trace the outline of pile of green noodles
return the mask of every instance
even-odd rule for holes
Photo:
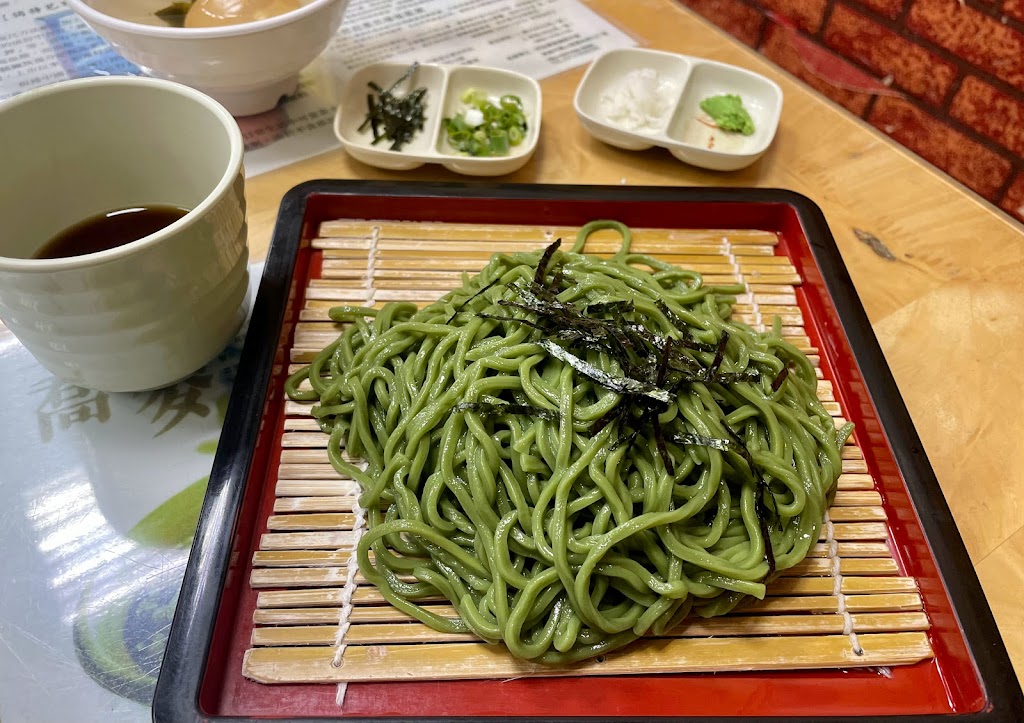
[[[334,468],[358,481],[369,527],[358,543],[358,567],[394,606],[440,632],[472,632],[487,642],[502,642],[517,657],[555,664],[574,662],[621,647],[643,635],[663,635],[691,613],[707,617],[726,613],[747,597],[763,598],[767,581],[801,561],[815,542],[841,468],[840,449],[851,429],[838,430],[816,397],[816,374],[808,359],[774,331],[760,334],[730,319],[733,295],[743,288],[704,286],[699,275],[629,251],[629,230],[612,221],[595,224],[620,228],[623,248],[609,260],[581,253],[594,224],[584,228],[571,252],[495,254],[482,272],[422,311],[409,303],[391,303],[379,310],[338,306],[330,318],[347,324],[340,337],[286,383],[292,399],[318,401],[314,414],[329,437],[329,455]],[[677,383],[667,404],[654,400],[666,369],[627,392],[612,391],[607,379],[624,380],[622,363],[598,348],[573,347],[527,308],[538,278],[558,302],[646,333],[651,338],[681,340],[682,352],[710,377]],[[437,616],[421,603],[448,599],[459,618]],[[554,346],[606,374],[584,373]],[[343,448],[365,468],[342,458]]]

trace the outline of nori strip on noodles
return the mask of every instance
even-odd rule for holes
[[[586,308],[586,314],[590,315],[603,313],[620,314],[632,313],[634,310],[634,305],[632,301],[628,300],[616,300],[614,301],[608,301],[589,304]]]
[[[772,392],[777,392],[781,387],[787,378],[790,372],[789,365],[783,367],[774,379],[771,385]]]
[[[603,386],[620,394],[640,394],[667,404],[672,398],[670,392],[632,378],[616,376],[602,370],[576,356],[564,348],[547,339],[542,339],[535,342],[552,356],[571,366],[577,371]]]
[[[531,405],[507,403],[463,402],[454,406],[455,411],[471,411],[483,415],[496,416],[505,414],[533,416],[548,421],[558,421],[559,415],[557,411],[545,409]]]
[[[487,291],[492,288],[500,281],[500,277],[494,279],[460,304],[454,311],[452,315],[448,318],[447,323],[450,324],[457,316],[465,306]]]
[[[535,286],[544,287],[545,280],[548,266],[554,254],[561,245],[561,238],[558,238],[545,249],[537,266],[534,282]]]
[[[728,332],[723,332],[716,349],[714,358],[711,365],[707,369],[705,373],[705,381],[710,381],[716,374],[724,359],[726,347],[729,337]]]

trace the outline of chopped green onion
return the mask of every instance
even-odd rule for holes
[[[508,132],[502,129],[493,133],[490,137],[490,155],[499,156],[508,154],[510,149]]]
[[[482,91],[475,89],[467,89],[460,97],[461,102],[465,104],[480,108],[488,102],[486,94]]]
[[[466,89],[459,97],[461,102],[469,108],[442,120],[450,145],[460,152],[473,156],[503,156],[509,154],[512,147],[523,143],[527,126],[523,104],[520,98],[514,95],[502,95],[497,104],[490,101],[484,91],[477,89]],[[474,117],[472,121],[467,121],[467,110],[469,116]],[[481,122],[471,126],[477,119]]]

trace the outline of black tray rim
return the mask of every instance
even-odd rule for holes
[[[275,718],[271,719],[206,715],[199,707],[198,698],[229,561],[233,532],[245,490],[302,233],[308,199],[314,195],[464,198],[468,199],[671,202],[784,204],[794,208],[848,339],[906,485],[986,693],[989,707],[978,713],[894,716],[786,717],[791,722],[863,723],[868,720],[890,723],[933,723],[950,720],[977,723],[1024,721],[1024,696],[979,580],[933,470],[826,221],[818,205],[802,194],[783,189],[569,185],[337,180],[307,180],[289,190],[282,199],[222,431],[161,666],[152,707],[153,723],[260,723],[268,719],[281,723],[324,723],[341,720],[371,723],[395,723],[411,719],[398,717]],[[416,723],[543,721],[539,716],[415,717]],[[736,723],[780,719],[773,717],[682,717],[659,717],[658,721]],[[620,723],[628,717],[558,717],[560,723]]]

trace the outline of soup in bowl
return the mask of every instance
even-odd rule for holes
[[[91,28],[113,45],[122,55],[152,75],[189,85],[216,99],[237,117],[269,111],[285,96],[296,92],[299,72],[322,52],[339,28],[349,0],[198,0],[194,3],[169,0],[68,0],[70,6]]]

